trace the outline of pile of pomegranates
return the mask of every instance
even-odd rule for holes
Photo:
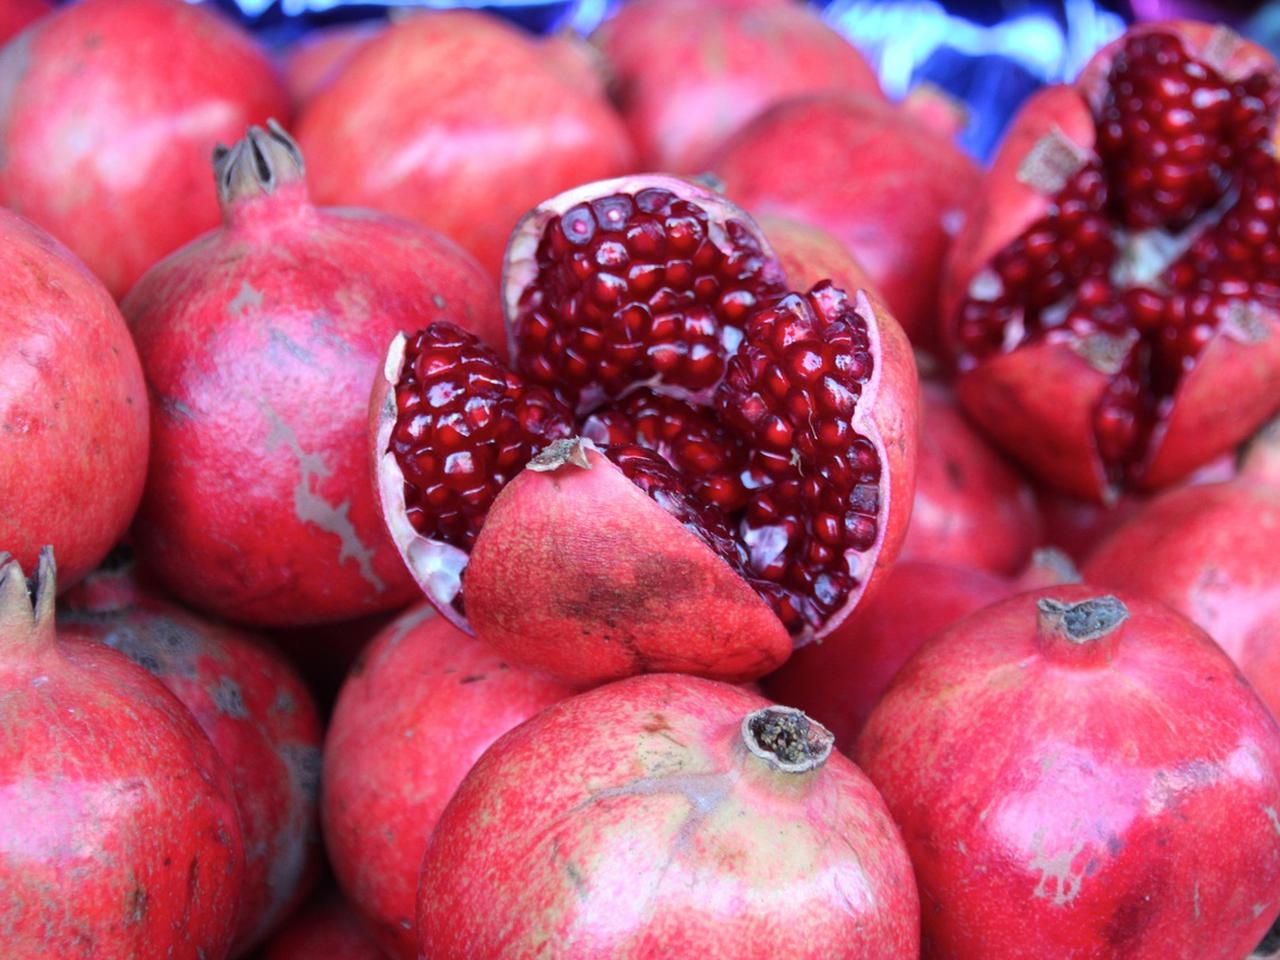
[[[330,24],[288,46],[268,44],[207,5],[179,0],[0,0],[0,960],[1242,960],[1280,957],[1280,130],[1280,64],[1224,25],[1141,22],[1099,49],[1077,78],[1027,99],[986,168],[957,145],[967,116],[945,93],[921,84],[896,103],[834,21],[800,0],[626,0],[590,33],[533,33],[482,10],[424,11]]]

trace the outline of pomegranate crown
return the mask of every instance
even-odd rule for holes
[[[245,137],[229,148],[219,143],[214,149],[213,164],[219,199],[224,207],[255,197],[272,195],[281,185],[303,181],[305,174],[304,160],[298,145],[275,119],[269,119],[265,129],[256,125],[249,127]]]
[[[9,553],[0,551],[0,654],[4,653],[6,648],[23,647],[28,639],[40,643],[45,637],[51,637],[56,593],[56,570],[52,546],[46,546],[41,551],[35,576],[28,582],[19,562]]]

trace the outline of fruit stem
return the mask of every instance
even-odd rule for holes
[[[0,553],[0,657],[27,657],[56,649],[54,611],[56,588],[56,572],[52,547],[46,546],[41,551],[35,576],[29,585],[18,561],[9,553]]]
[[[753,712],[744,717],[741,728],[743,741],[750,753],[766,762],[774,769],[789,773],[804,773],[820,768],[831,754],[835,738],[831,732],[798,709],[781,706],[770,706]]]
[[[1051,598],[1042,598],[1037,603],[1037,645],[1041,653],[1051,659],[1083,666],[1101,666],[1111,661],[1124,622],[1131,616],[1124,604],[1116,596],[1106,595],[1067,604]]]
[[[1280,488],[1280,418],[1276,418],[1260,429],[1242,451],[1240,458],[1240,475],[1250,480]]]
[[[220,144],[214,149],[213,164],[219,199],[225,219],[229,222],[241,219],[240,209],[253,201],[279,193],[303,204],[307,202],[304,159],[296,143],[276,120],[270,119],[265,130],[257,125],[249,127],[245,137],[229,148]]]

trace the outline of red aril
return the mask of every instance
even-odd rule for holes
[[[957,393],[969,414],[1043,483],[1071,496],[1109,503],[1124,489],[1155,490],[1174,483],[1239,443],[1280,406],[1280,326],[1280,245],[1276,239],[1280,176],[1273,149],[1280,71],[1268,53],[1223,28],[1184,21],[1138,25],[1094,57],[1075,85],[1050,87],[1033,96],[1017,117],[974,199],[974,207],[950,259],[942,312],[949,342],[962,370]]]
[[[686,676],[656,675],[629,679],[568,699],[499,739],[472,769],[444,812],[427,849],[418,897],[420,953],[435,960],[466,960],[474,957],[653,960],[793,958],[797,960],[915,960],[919,952],[919,906],[909,864],[896,829],[871,785],[851,762],[833,749],[830,733],[795,709],[776,706],[743,689]]]
[[[54,620],[54,564],[51,550],[42,552],[29,595],[21,567],[7,554],[0,553],[0,763],[0,918],[5,960],[91,960],[142,957],[200,960],[226,956],[235,932],[244,865],[241,834],[231,783],[213,748],[184,707],[154,677],[102,643],[58,636]]]
[[[765,0],[639,0],[622,6],[592,37],[608,61],[615,97],[638,148],[643,168],[691,174],[705,170],[720,143],[770,106],[796,96],[821,91],[862,92],[882,99],[876,76],[862,55],[806,4]]]
[[[311,31],[285,49],[280,59],[285,85],[295,106],[300,108],[329,86],[359,51],[387,27],[381,19],[325,27]]]
[[[445,238],[414,224],[360,210],[315,208],[307,197],[301,154],[285,133],[275,124],[268,130],[251,128],[246,138],[214,159],[225,224],[150,269],[123,303],[153,395],[152,467],[135,533],[139,557],[172,593],[203,610],[249,624],[283,626],[335,621],[404,606],[414,590],[381,521],[370,475],[366,440],[368,386],[389,343],[400,332],[437,319],[464,325],[490,342],[498,342],[501,321],[491,284],[474,261]]]
[[[5,0],[0,5],[0,46],[38,19],[51,11],[52,7],[48,0]]]
[[[431,831],[459,783],[486,748],[503,733],[573,692],[569,688],[508,665],[486,645],[464,634],[425,603],[405,613],[379,635],[354,666],[339,697],[327,735],[322,809],[326,844],[333,871],[354,908],[363,915],[371,935],[389,957],[416,960],[418,953],[414,919],[419,870]]]
[[[122,297],[149,266],[218,222],[216,199],[205,189],[209,154],[220,140],[235,139],[248,124],[288,115],[288,102],[270,60],[246,33],[207,7],[174,0],[86,0],[61,7],[0,53],[0,202],[37,223],[67,244],[100,277],[114,296]]]
[[[901,108],[877,97],[846,94],[826,94],[788,100],[763,113],[722,146],[713,164],[731,198],[756,214],[782,216],[809,222],[826,229],[849,248],[915,344],[930,350],[937,344],[936,306],[942,262],[980,177],[976,166],[950,139]]]
[[[1092,586],[1076,585],[1033,591],[986,608],[934,638],[906,665],[873,712],[860,737],[856,755],[901,827],[921,888],[925,960],[1037,960],[1060,956],[1161,960],[1173,956],[1233,960],[1249,953],[1280,910],[1275,894],[1280,881],[1280,728],[1222,651],[1195,625],[1163,605],[1128,594],[1114,597]]]
[[[530,37],[495,17],[474,12],[421,12],[399,20],[360,51],[336,79],[307,105],[298,122],[299,141],[310,162],[309,179],[318,202],[373,207],[417,220],[452,237],[497,277],[506,240],[518,217],[541,198],[585,181],[626,172],[634,167],[633,149],[619,117],[599,94],[566,72],[563,60]]]
[[[393,345],[373,401],[375,455],[385,516],[403,556],[425,591],[453,621],[470,626],[512,660],[574,683],[590,683],[640,672],[680,671],[734,680],[757,678],[782,662],[793,647],[833,630],[898,551],[914,476],[916,380],[908,343],[883,308],[862,290],[843,292],[824,280],[805,294],[789,293],[764,237],[742,211],[701,186],[672,177],[652,176],[588,185],[546,202],[521,221],[508,252],[505,293],[515,370],[459,332],[439,323]]]
[[[245,867],[237,932],[231,955],[244,955],[280,924],[306,895],[318,872],[317,818],[321,730],[314,703],[298,675],[261,638],[227,627],[206,622],[155,595],[139,584],[125,555],[115,559],[62,597],[57,623],[60,635],[107,644],[158,678],[187,708],[212,743],[229,775],[239,812],[245,852]]]
[[[119,311],[101,283],[59,243],[23,219],[0,208],[0,504],[0,544],[28,569],[34,569],[41,546],[52,543],[63,563],[62,584],[69,587],[96,566],[129,525],[142,493],[148,457],[148,413],[146,389],[136,351]]]
[[[261,960],[384,960],[385,956],[356,913],[339,894],[331,892],[319,896],[291,919],[290,923],[271,940],[262,951]]]

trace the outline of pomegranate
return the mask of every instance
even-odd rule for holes
[[[3,0],[0,4],[0,45],[2,45],[52,9],[48,0]]]
[[[326,718],[330,715],[341,686],[363,650],[372,642],[373,638],[395,620],[400,611],[390,611],[352,620],[271,631],[268,635],[272,643],[283,652],[304,679],[322,713]]]
[[[235,933],[244,863],[241,835],[231,783],[214,750],[183,706],[153,677],[104,644],[57,636],[54,619],[55,573],[51,549],[42,553],[30,596],[21,567],[9,554],[0,554],[0,800],[0,918],[5,960],[104,960],[108,958],[159,957],[187,960],[225,956]]]
[[[15,554],[17,562],[33,570],[41,545],[51,542],[64,562],[63,584],[68,587],[92,570],[128,526],[141,496],[147,468],[148,422],[146,390],[136,351],[120,313],[102,284],[61,245],[26,221],[0,207],[0,407],[0,545]]]
[[[632,677],[557,704],[497,741],[469,773],[439,820],[422,865],[418,918],[421,955],[441,960],[489,956],[523,960],[531,957],[690,960],[698,958],[829,960],[915,960],[919,950],[919,902],[902,841],[874,789],[858,769],[832,747],[832,735],[799,711],[774,705],[740,688],[683,675]]]
[[[292,140],[277,125],[250,129],[247,137],[214,159],[225,224],[150,269],[121,305],[135,337],[153,399],[153,463],[135,532],[139,554],[168,590],[200,609],[249,624],[279,626],[326,622],[404,606],[415,592],[381,521],[369,473],[365,435],[367,392],[386,346],[398,332],[432,320],[456,322],[497,343],[501,321],[494,290],[474,261],[444,238],[413,224],[359,210],[328,210],[311,206],[303,178],[303,160]]]
[[[1050,87],[1033,97],[1016,119],[975,198],[974,212],[954,247],[943,304],[944,325],[961,368],[958,396],[974,419],[1048,486],[1076,497],[1110,503],[1125,489],[1150,490],[1166,487],[1239,443],[1280,406],[1280,265],[1277,225],[1280,178],[1272,141],[1280,92],[1280,69],[1266,52],[1225,29],[1187,21],[1137,26],[1095,56],[1075,86]]]
[[[1113,596],[1085,584],[1029,592],[986,608],[940,634],[909,661],[871,715],[858,741],[857,756],[902,829],[921,886],[924,957],[951,960],[1039,960],[1046,957],[1231,960],[1247,955],[1280,911],[1275,893],[1280,880],[1280,729],[1222,651],[1194,624],[1160,604],[1128,594]]]
[[[358,916],[346,901],[336,893],[331,892],[318,897],[294,917],[287,926],[268,943],[261,954],[261,960],[384,960],[384,956]]]
[[[175,0],[84,0],[61,7],[0,53],[0,203],[33,220],[67,244],[103,281],[117,299],[157,260],[216,224],[219,215],[214,198],[202,189],[210,151],[219,140],[237,137],[247,124],[287,114],[287,99],[269,59],[246,33],[208,8]]]
[[[462,633],[425,603],[405,613],[377,637],[352,670],[336,706],[326,741],[323,815],[326,844],[333,870],[354,907],[363,915],[383,951],[390,957],[417,960],[417,940],[413,924],[419,870],[431,831],[452,794],[483,751],[503,733],[571,693],[571,689],[508,665],[484,643]]]
[[[325,27],[311,31],[286,49],[281,56],[281,67],[286,87],[295,106],[301,107],[330,85],[355,56],[387,27],[383,20],[369,20]]]
[[[318,872],[317,809],[321,730],[315,707],[303,683],[285,661],[259,638],[234,629],[208,623],[157,597],[139,584],[123,551],[64,597],[57,621],[60,635],[105,643],[156,676],[185,705],[213,745],[230,775],[239,813],[246,854],[238,930],[231,954],[241,956],[267,936],[300,903]]]
[[[1280,424],[1273,424],[1249,449],[1234,480],[1167,491],[1140,508],[1095,549],[1085,569],[1090,582],[1138,593],[1169,605],[1197,623],[1220,644],[1254,686],[1264,703],[1280,718],[1280,556],[1274,543],[1280,528]]]
[[[298,137],[311,165],[310,182],[319,202],[370,206],[418,220],[452,237],[497,276],[506,239],[519,216],[541,198],[585,181],[626,172],[634,166],[633,150],[621,121],[602,97],[567,73],[561,53],[549,54],[541,44],[492,16],[466,11],[437,11],[404,16],[359,52],[343,72],[308,104],[299,121]]]
[[[936,345],[936,305],[941,264],[980,176],[974,163],[946,136],[904,109],[876,97],[847,94],[821,94],[785,101],[759,116],[723,145],[712,164],[731,198],[757,214],[784,216],[820,225],[844,243],[861,264],[915,345],[931,350]]]
[[[654,176],[587,185],[542,204],[517,227],[508,255],[505,294],[515,370],[462,332],[438,323],[393,344],[373,400],[374,441],[384,513],[401,552],[428,596],[455,622],[472,627],[511,661],[581,685],[641,672],[694,672],[720,679],[751,680],[781,664],[794,646],[833,630],[897,553],[913,484],[916,378],[909,348],[896,325],[871,296],[820,282],[806,294],[789,293],[767,244],[747,215],[704,187],[676,178]]]
[[[846,247],[829,232],[811,224],[788,218],[767,215],[757,218],[789,282],[793,287],[806,289],[828,278],[843,290],[863,289],[874,293],[874,284]]]
[[[1025,565],[1040,537],[1039,518],[1032,489],[1012,466],[992,450],[956,408],[951,392],[937,383],[926,383],[922,390],[922,417],[916,490],[911,520],[900,556],[904,560],[919,560],[987,570],[1010,575]]]

